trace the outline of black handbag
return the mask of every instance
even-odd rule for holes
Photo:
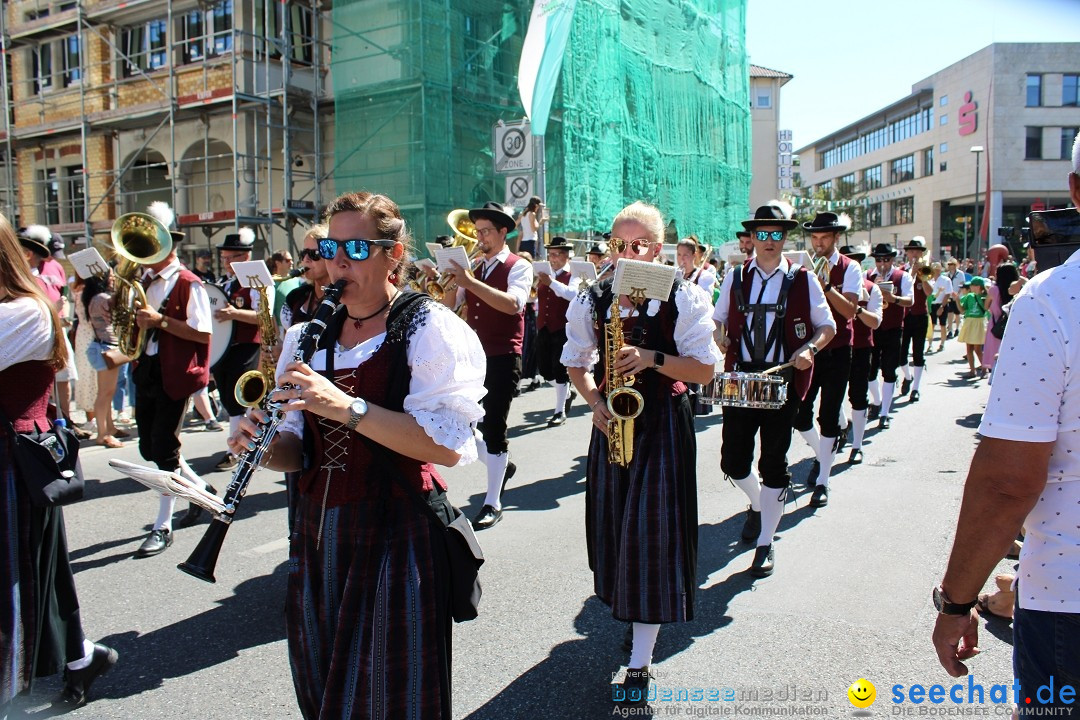
[[[62,506],[82,499],[84,491],[84,478],[78,458],[80,444],[72,430],[65,425],[54,425],[49,432],[30,434],[16,432],[10,420],[0,410],[0,418],[5,424],[12,439],[11,445],[17,474],[27,492],[32,505],[39,507]]]
[[[999,340],[1003,338],[1006,328],[1009,316],[1007,311],[1003,309],[1000,315],[995,320],[990,329],[990,333]]]

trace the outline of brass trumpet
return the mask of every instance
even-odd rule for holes
[[[469,217],[469,211],[465,209],[457,209],[450,212],[447,217],[447,222],[454,233],[452,247],[464,247],[471,265],[480,252],[478,244],[475,226]],[[456,290],[456,285],[452,283],[448,273],[443,272],[436,280],[428,280],[423,288],[435,300],[440,301],[449,293]]]
[[[142,266],[155,264],[166,258],[172,250],[173,244],[170,232],[159,220],[148,214],[135,212],[122,215],[116,219],[111,229],[110,236],[114,251],[121,259],[115,270],[115,289],[113,297],[111,318],[118,343],[117,350],[135,360],[142,354],[148,339],[148,332],[138,327],[136,320],[138,309],[148,307],[147,298],[139,278],[142,272]]]

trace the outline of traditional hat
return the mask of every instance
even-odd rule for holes
[[[854,261],[859,262],[863,261],[866,257],[866,253],[855,247],[846,245],[839,248],[839,253]]]
[[[883,257],[894,258],[897,254],[897,250],[889,243],[879,243],[874,246],[871,256],[875,258]]]
[[[475,223],[479,218],[487,219],[497,226],[501,226],[509,232],[515,230],[516,224],[511,213],[501,204],[494,202],[487,202],[480,208],[469,209],[469,218]]]
[[[553,250],[551,249],[573,251],[573,244],[564,237],[557,236],[552,238],[552,242],[546,246],[546,250]]]
[[[735,238],[751,238],[751,232],[747,230],[740,230],[735,232]]]
[[[850,228],[851,224],[850,218],[845,214],[838,215],[831,212],[821,212],[816,214],[812,221],[802,223],[802,229],[812,232],[845,232]]]
[[[447,235],[438,235],[435,239],[436,243],[445,247],[449,247],[453,244],[451,238]]]
[[[51,233],[51,239],[49,245],[50,253],[58,259],[66,259],[64,254],[65,244],[62,236],[57,233]]]
[[[210,250],[204,248],[196,251],[195,258],[202,258],[204,257],[211,258],[212,254]]]
[[[608,252],[607,244],[603,242],[594,242],[588,251],[586,255],[598,254],[596,255],[606,256]]]
[[[49,246],[52,240],[52,233],[48,228],[42,225],[30,225],[22,230],[17,236],[22,246],[32,251],[41,258],[48,258],[52,254]]]
[[[252,251],[254,247],[255,233],[251,228],[243,227],[236,233],[232,233],[225,235],[223,243],[218,246],[218,250]]]
[[[147,207],[147,213],[163,224],[169,231],[174,243],[178,243],[183,242],[186,238],[185,234],[175,229],[175,213],[171,207],[166,203],[162,201],[154,201]]]
[[[924,236],[914,236],[904,247],[905,250],[926,250],[926,242]]]
[[[753,218],[741,222],[745,229],[749,231],[753,231],[762,226],[778,226],[786,232],[798,226],[797,221],[792,220],[784,208],[777,204],[767,204],[757,208]]]

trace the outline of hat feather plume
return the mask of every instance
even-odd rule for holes
[[[841,212],[838,216],[837,223],[838,225],[843,226],[844,231],[846,231],[852,227],[852,220],[850,216],[846,213]]]
[[[243,244],[253,244],[255,240],[255,233],[253,229],[249,227],[241,227],[238,232],[240,239]]]
[[[154,201],[147,207],[147,213],[160,222],[167,229],[172,229],[175,221],[175,213],[171,207],[166,203],[162,201]]]
[[[765,204],[780,209],[786,219],[790,220],[794,214],[794,209],[792,205],[782,200],[776,199],[772,199]]]
[[[52,233],[45,225],[35,224],[26,227],[24,232],[27,237],[31,238],[47,245],[52,241]]]

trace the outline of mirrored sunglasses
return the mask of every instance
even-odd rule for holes
[[[775,241],[783,241],[785,232],[783,231],[763,231],[759,230],[755,232],[755,240],[762,241],[772,240]]]
[[[345,254],[350,260],[359,261],[366,260],[370,254],[371,245],[377,245],[389,248],[395,244],[393,240],[379,239],[375,240],[359,239],[338,240],[331,238],[324,238],[319,240],[319,253],[323,259],[332,260],[335,256],[339,247],[344,248]]]

